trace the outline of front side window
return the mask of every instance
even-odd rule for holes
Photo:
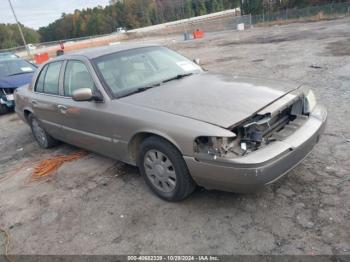
[[[157,84],[180,75],[202,72],[202,69],[196,64],[179,54],[166,48],[157,46],[155,47],[149,47],[133,49],[110,54],[95,59],[94,62],[105,83],[114,95],[118,97],[124,96],[134,92],[135,90]]]
[[[45,75],[44,86],[44,93],[58,95],[59,93],[59,80],[60,70],[62,65],[62,61],[58,61],[60,62],[54,62],[49,64]]]
[[[68,61],[67,65],[66,65],[64,81],[64,95],[67,96],[72,96],[73,92],[78,89],[83,88],[89,88],[93,90],[94,88],[94,83],[90,74],[86,66],[83,62],[79,61]]]

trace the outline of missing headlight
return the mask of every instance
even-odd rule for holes
[[[305,96],[304,101],[304,109],[303,107],[304,114],[310,114],[315,107],[317,102],[316,103],[316,98],[313,91],[311,90],[309,90]]]
[[[236,139],[236,137],[206,137],[198,137],[194,142],[194,152],[201,157],[216,159],[218,158],[229,157],[231,158],[239,156],[243,154],[243,150],[240,148],[239,139]]]

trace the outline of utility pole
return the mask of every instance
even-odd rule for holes
[[[184,19],[182,20],[186,19],[185,9],[185,5],[184,0],[181,0],[182,10],[182,18],[180,19]],[[186,22],[183,22],[184,28],[184,33],[187,34],[187,29]]]
[[[15,19],[18,26],[19,31],[23,41],[25,47],[28,55],[28,58],[30,58],[31,54],[28,46],[27,45],[26,41],[21,28],[20,23],[19,23],[13,7],[11,1],[12,0],[8,0],[9,3],[13,14]]]

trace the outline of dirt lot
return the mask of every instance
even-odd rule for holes
[[[329,108],[329,121],[325,134],[311,155],[300,165],[282,180],[263,191],[252,195],[240,195],[199,189],[186,201],[174,204],[164,202],[151,194],[135,168],[91,153],[79,160],[64,164],[52,178],[44,182],[26,183],[34,162],[57,154],[73,152],[75,148],[65,145],[47,151],[39,149],[32,137],[29,127],[20,121],[14,113],[0,117],[0,209],[0,227],[8,229],[12,239],[10,249],[13,254],[152,254],[329,254],[350,254],[350,32],[350,19],[259,28],[242,32],[230,31],[209,34],[202,40],[184,42],[178,41],[165,41],[172,47],[191,58],[200,57],[206,69],[212,71],[300,81],[313,86],[318,99]]]

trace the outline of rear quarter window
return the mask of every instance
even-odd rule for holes
[[[35,87],[35,91],[38,92],[43,92],[44,88],[44,81],[46,73],[48,66],[46,65],[41,71],[37,80]]]

